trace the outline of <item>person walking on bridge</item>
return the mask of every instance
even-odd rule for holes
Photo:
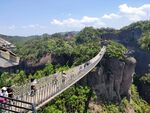
[[[7,103],[8,101],[8,99],[4,97],[9,97],[8,96],[7,88],[5,87],[4,87],[1,89],[0,96],[4,96],[2,97],[0,97],[0,102],[3,103]],[[6,108],[8,106],[4,105],[2,106]]]
[[[14,94],[13,96],[13,90],[10,85],[9,87],[8,85],[7,89],[8,95],[9,98],[13,98]]]
[[[34,96],[36,92],[36,86],[35,85],[37,84],[37,80],[35,79],[31,79],[31,89],[30,96]]]
[[[64,83],[65,84],[67,76],[65,72],[63,70],[61,74],[62,76],[62,83]]]
[[[8,94],[7,89],[8,88],[4,87],[2,89],[2,96],[7,97],[8,97]]]
[[[53,80],[52,81],[53,85],[56,85],[58,80],[58,74],[56,72],[53,76]]]
[[[11,86],[7,86],[8,97],[11,98],[13,98],[14,97],[13,92],[14,92]],[[9,100],[9,103],[12,103],[10,102],[15,103],[13,101]]]

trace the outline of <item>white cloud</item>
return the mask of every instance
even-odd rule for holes
[[[150,4],[146,4],[139,7],[131,7],[126,4],[123,4],[119,6],[119,9],[121,16],[125,16],[126,17],[131,21],[135,21],[144,20],[145,18],[145,20],[150,18]]]
[[[124,13],[125,14],[132,14],[145,15],[145,12],[142,10],[140,9],[142,8],[130,7],[126,4],[123,4],[119,6],[120,12]]]
[[[81,19],[81,23],[89,23],[96,22],[100,21],[100,19],[95,17],[91,17],[85,16]]]
[[[54,19],[51,21],[51,24],[60,26],[75,27],[79,27],[79,28],[87,26],[92,26],[96,27],[100,26],[98,27],[103,26],[105,25],[104,21],[103,23],[100,18],[94,17],[84,16],[80,19],[78,19],[70,18],[62,20]]]
[[[118,6],[118,10],[117,13],[104,14],[102,17],[95,17],[83,16],[83,17],[79,19],[71,18],[63,19],[65,20],[53,19],[51,22],[51,24],[64,27],[69,27],[73,28],[74,27],[81,28],[86,26],[101,27],[115,27],[115,25],[120,28],[123,25],[128,24],[132,22],[135,22],[141,20],[149,20],[150,18],[150,4],[145,4],[139,7],[133,7],[129,6],[126,4],[122,4]]]
[[[17,29],[16,28],[16,26],[14,25],[12,25],[7,28],[11,30]]]
[[[31,24],[29,25],[21,26],[21,28],[25,29],[32,28],[33,29],[38,28],[43,29],[47,27],[37,24]]]
[[[103,16],[101,17],[104,19],[115,19],[116,17],[116,19],[121,17],[121,16],[117,14],[112,13],[110,14],[106,14]]]
[[[54,20],[50,23],[53,24],[58,25],[62,25],[64,24],[60,21],[56,19],[52,19]]]

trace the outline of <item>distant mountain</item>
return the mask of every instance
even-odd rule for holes
[[[57,37],[58,39],[58,37],[66,39],[69,39],[75,36],[78,32],[76,31],[72,31],[70,32],[65,32],[55,33],[51,35],[47,34],[47,33],[40,35],[35,35],[24,37],[26,36],[9,36],[1,34],[0,33],[0,38],[2,38],[14,44],[24,43],[25,42],[32,39],[36,38],[49,37],[47,38],[53,37]]]
[[[4,39],[14,44],[16,44],[24,42],[33,38],[36,38],[34,37],[30,37],[16,36],[9,36],[0,34],[0,38]]]
[[[72,31],[70,32],[61,32],[52,34],[51,37],[55,37],[59,38],[70,39],[74,37],[77,33],[80,33],[76,31]]]

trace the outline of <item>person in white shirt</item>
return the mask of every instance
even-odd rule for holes
[[[8,88],[4,87],[2,89],[2,96],[7,97],[8,97],[8,94],[7,89]]]
[[[63,70],[61,74],[62,76],[62,83],[66,83],[65,82],[67,78],[67,76],[65,72]]]
[[[0,102],[5,102],[3,103],[8,102],[8,99],[4,98],[2,98],[4,97],[8,97],[8,94],[7,89],[8,88],[4,87],[1,89],[0,96],[2,96],[4,96],[2,97],[1,97],[0,98]]]

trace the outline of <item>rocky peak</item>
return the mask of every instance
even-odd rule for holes
[[[79,84],[83,85],[87,85],[91,86],[96,93],[98,101],[113,101],[117,102],[121,100],[121,98],[126,96],[129,100],[130,98],[130,96],[129,89],[131,85],[133,77],[134,71],[135,73],[136,60],[132,57],[127,57],[124,61],[120,61],[120,60],[114,58],[108,59],[103,59],[103,61],[97,66],[95,70],[94,70],[88,75],[82,79],[79,83]]]

